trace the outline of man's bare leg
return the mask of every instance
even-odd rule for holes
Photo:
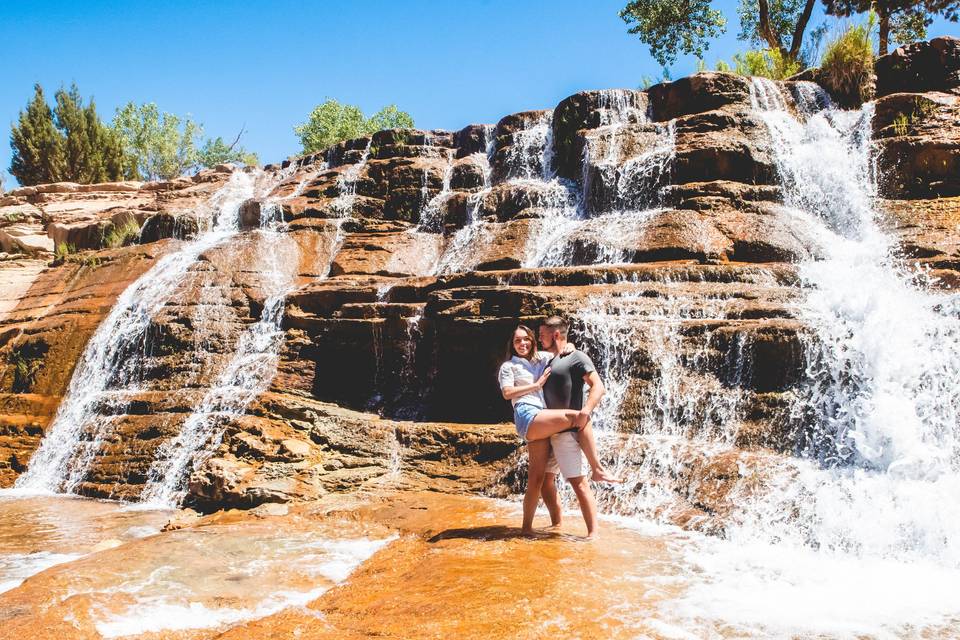
[[[556,484],[556,474],[548,472],[545,474],[543,483],[541,487],[541,495],[545,505],[550,515],[551,523],[551,527],[559,527],[562,522],[562,512]]]
[[[594,538],[596,534],[596,504],[588,482],[585,476],[581,476],[569,479],[569,481],[577,497],[584,520],[586,525],[588,538]]]
[[[541,490],[546,473],[546,467],[550,450],[550,443],[548,439],[528,442],[528,477],[526,490],[523,502],[523,512],[522,533],[526,535],[533,535],[533,522],[536,510],[539,503]]]
[[[600,461],[598,455],[595,437],[592,428],[592,420],[586,424],[586,426],[578,432],[578,441],[582,450],[588,461],[592,470],[591,478],[596,482],[623,483],[622,479],[607,471]]]

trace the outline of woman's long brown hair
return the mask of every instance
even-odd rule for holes
[[[537,349],[537,343],[536,336],[532,329],[525,325],[521,324],[511,331],[507,346],[507,360],[509,360],[512,356],[523,357],[531,361],[533,361],[536,355]],[[527,334],[531,341],[531,348],[529,354],[526,356],[521,356],[516,353],[513,344],[514,336],[517,330],[522,330]]]

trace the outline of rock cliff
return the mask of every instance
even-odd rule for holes
[[[658,480],[676,500],[671,519],[707,529],[721,526],[733,484],[804,447],[804,423],[794,413],[797,390],[807,369],[805,342],[811,338],[795,307],[805,292],[797,264],[821,255],[816,234],[787,207],[770,133],[758,110],[757,86],[737,75],[705,72],[646,90],[582,91],[549,110],[509,114],[494,125],[470,125],[458,131],[387,130],[265,169],[278,179],[268,195],[242,203],[236,240],[204,250],[148,327],[138,388],[99,412],[110,425],[76,491],[89,495],[137,499],[159,449],[178,432],[230,353],[267,305],[264,268],[255,258],[261,219],[276,206],[295,250],[292,291],[285,297],[276,376],[243,413],[222,418],[222,437],[190,477],[187,502],[204,509],[308,498],[324,493],[395,481],[436,490],[508,492],[517,474],[517,444],[493,376],[511,328],[558,312],[574,319],[575,339],[616,382],[618,431],[606,435],[604,451],[635,449],[630,466],[657,465],[635,440],[652,422],[673,424],[685,462],[680,471],[663,471]],[[224,167],[163,184],[45,185],[14,190],[0,201],[3,290],[0,311],[0,484],[9,485],[23,471],[62,399],[84,347],[121,292],[162,257],[182,247],[204,229],[205,204],[235,171]],[[884,226],[927,287],[949,287],[958,282],[960,202],[960,49],[955,39],[943,38],[903,48],[879,60],[873,132]],[[806,82],[777,83],[786,110],[797,112],[810,93]],[[704,445],[721,432],[735,435],[723,451]],[[934,58],[941,75],[926,72]]]

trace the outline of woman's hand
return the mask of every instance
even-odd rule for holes
[[[568,342],[560,353],[565,355],[568,354],[572,353],[576,350],[576,346],[572,343]]]
[[[542,389],[551,372],[551,368],[547,367],[544,371],[544,373],[540,376],[536,382],[537,387]]]

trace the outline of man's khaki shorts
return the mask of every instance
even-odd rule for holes
[[[562,473],[563,477],[568,480],[583,476],[584,472],[582,464],[582,450],[579,444],[577,432],[566,431],[550,436],[551,453],[547,462],[546,471],[553,474]]]

